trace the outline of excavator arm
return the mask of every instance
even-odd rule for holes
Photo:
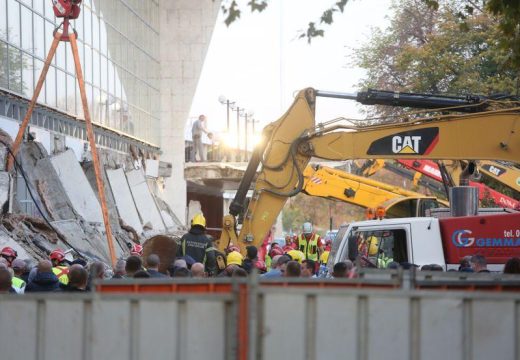
[[[516,167],[506,163],[497,162],[495,161],[484,160],[478,162],[479,170],[483,173],[492,178],[518,192],[520,192],[520,169]]]
[[[418,203],[420,199],[427,199],[430,201],[434,201],[440,206],[448,206],[448,202],[441,200],[408,190],[364,177],[351,174],[340,170],[322,166],[315,168],[308,166],[304,171],[304,178],[305,184],[302,191],[308,195],[321,197],[340,201],[366,208],[375,208],[378,206],[383,206],[387,212],[391,210],[392,206],[399,204],[403,201]],[[420,212],[414,210],[414,216]]]
[[[236,203],[230,207],[230,213],[235,216],[233,206],[239,207],[245,198],[239,198],[238,193],[245,194],[250,187],[255,172],[261,164],[252,198],[244,215],[244,220],[236,241],[242,250],[249,244],[259,246],[288,198],[300,192],[304,185],[303,171],[312,157],[333,160],[366,159],[374,158],[393,159],[401,158],[410,159],[497,160],[502,160],[517,163],[520,159],[520,115],[519,108],[460,115],[441,115],[400,123],[371,126],[358,126],[340,123],[315,124],[315,108],[316,96],[320,96],[320,92],[309,87],[299,92],[289,110],[277,121],[264,128],[264,143],[257,149],[242,181],[235,199]],[[217,246],[223,248],[234,239],[224,232]],[[334,93],[327,92],[322,96],[333,97]],[[335,97],[342,98],[341,93]]]

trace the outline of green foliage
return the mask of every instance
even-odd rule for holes
[[[474,14],[466,19],[467,31],[461,31],[457,3],[444,4],[437,10],[430,7],[421,0],[405,0],[394,6],[395,15],[391,20],[390,26],[384,31],[378,30],[374,31],[371,40],[358,50],[354,63],[367,70],[367,76],[358,84],[362,88],[371,88],[432,93],[450,93],[454,94],[477,93],[483,94],[502,93],[516,93],[518,71],[507,62],[508,52],[499,46],[500,32],[497,22],[487,13]],[[380,115],[387,115],[396,109],[384,109],[380,107],[375,111]]]
[[[241,11],[238,6],[237,2],[233,0],[230,5],[222,5],[221,8],[225,16],[226,15],[227,15],[224,21],[226,25],[227,26],[228,26],[239,18],[240,18]]]
[[[309,22],[307,29],[300,34],[297,38],[306,38],[309,44],[314,38],[324,36],[325,31],[322,27],[322,25],[331,25],[334,21],[334,14],[339,12],[343,13],[348,0],[340,0],[336,2],[323,12],[318,21]],[[232,1],[224,1],[221,7],[222,11],[226,17],[224,21],[227,27],[240,18],[241,12],[240,7],[235,0]],[[261,12],[268,8],[269,0],[250,0],[247,4],[253,14],[256,11]]]
[[[292,203],[289,203],[284,209],[282,213],[282,224],[284,231],[288,231],[292,230],[296,232],[299,227],[304,222],[304,218],[303,213],[301,208],[296,206],[292,206]]]
[[[31,68],[24,57],[23,57],[21,52],[13,47],[8,48],[7,44],[0,40],[0,86],[6,88],[16,91],[17,93],[21,93],[27,89],[27,85],[22,82],[22,70]],[[0,38],[2,38],[2,34],[0,34]]]
[[[467,30],[469,26],[466,21],[476,13],[485,11],[494,16],[497,21],[500,32],[498,39],[499,46],[508,53],[506,59],[509,64],[517,69],[520,69],[520,1],[516,0],[482,0],[480,1],[470,0],[459,1],[462,6],[461,10],[456,13],[457,17],[461,20],[460,27],[463,30]],[[438,10],[441,0],[422,0],[422,2],[432,9]]]

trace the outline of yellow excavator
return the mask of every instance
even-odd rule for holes
[[[449,206],[448,202],[432,197],[374,180],[359,176],[340,170],[324,166],[307,166],[304,171],[304,185],[301,191],[308,195],[341,201],[369,209],[372,208],[382,207],[385,211],[387,218],[402,217],[410,217],[425,216],[428,209],[445,207]]]
[[[266,126],[263,131],[263,141],[254,151],[236,195],[230,206],[230,214],[224,217],[222,234],[216,245],[222,250],[232,243],[237,244],[244,253],[247,245],[259,246],[289,197],[302,191],[304,184],[304,170],[312,157],[338,161],[354,159],[398,159],[481,160],[499,160],[515,163],[520,162],[520,107],[515,101],[498,101],[477,97],[432,97],[430,104],[426,96],[421,96],[421,105],[428,110],[425,117],[414,115],[381,125],[366,125],[362,122],[356,123],[341,118],[325,123],[315,124],[316,97],[349,98],[350,94],[316,90],[311,87],[299,92],[290,108],[280,119]],[[253,195],[246,210],[244,206],[247,193],[255,176],[257,176]],[[235,217],[243,213],[242,227],[238,233]],[[399,92],[400,97],[407,95]]]

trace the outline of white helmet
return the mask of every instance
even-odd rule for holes
[[[303,232],[304,234],[308,234],[312,233],[313,229],[313,227],[311,223],[309,222],[305,222],[302,227],[303,228]]]

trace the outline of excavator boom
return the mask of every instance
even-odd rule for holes
[[[402,206],[402,201],[419,206],[420,200],[426,200],[430,203],[434,202],[435,206],[428,207],[448,207],[448,202],[431,197],[395,186],[371,179],[328,167],[322,166],[315,168],[308,165],[304,172],[305,185],[302,191],[308,195],[321,197],[340,201],[366,208],[375,208],[379,206],[383,206],[388,214],[394,214],[392,207],[398,205]],[[419,215],[424,216],[423,212],[414,210],[413,214],[407,214],[407,216],[415,216]]]
[[[315,126],[315,106],[317,91],[310,87],[299,92],[289,110],[277,121],[264,128],[264,142],[257,150],[256,163],[250,163],[247,171],[255,171],[261,165],[255,185],[253,196],[244,215],[244,220],[238,238],[233,237],[232,231],[225,231],[218,244],[221,249],[231,242],[235,242],[243,249],[249,244],[259,246],[288,198],[303,190],[304,182],[303,172],[312,156],[330,160],[368,159],[373,158],[395,159],[399,158],[410,159],[501,160],[517,163],[520,159],[520,114],[518,108],[460,115],[441,115],[400,123],[370,126],[357,126],[339,123]],[[250,188],[252,176],[247,172],[238,191]]]

